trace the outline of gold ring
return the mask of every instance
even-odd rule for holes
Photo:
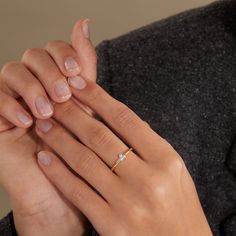
[[[112,173],[113,172],[115,168],[116,168],[118,164],[126,159],[128,154],[133,150],[133,148],[129,148],[125,153],[121,153],[118,155],[118,159],[111,169]]]

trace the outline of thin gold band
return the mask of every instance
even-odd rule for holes
[[[116,168],[118,164],[126,159],[128,154],[133,150],[133,148],[129,148],[125,153],[122,153],[118,155],[118,159],[111,169],[112,173],[113,172],[115,168]]]

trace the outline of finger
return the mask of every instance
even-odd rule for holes
[[[115,198],[114,193],[120,192],[119,191],[120,182],[116,175],[112,174],[107,166],[101,160],[96,154],[72,137],[67,131],[54,121],[50,119],[51,120],[37,120],[36,125],[36,132],[45,143],[49,146],[65,160],[70,167],[91,185],[107,200],[110,201]],[[111,189],[115,190],[111,193]]]
[[[76,23],[73,29],[71,37],[72,46],[75,50],[77,53],[79,60],[79,64],[81,67],[81,73],[80,73],[83,77],[93,80],[91,81],[96,81],[97,77],[97,56],[96,51],[91,41],[89,35],[89,19],[84,19],[86,20],[81,20]],[[79,101],[77,103],[89,114],[95,117],[95,113],[87,106]]]
[[[111,209],[108,204],[81,179],[72,174],[62,163],[57,156],[52,153],[48,152],[38,152],[38,161],[39,165],[45,174],[49,179],[69,201],[77,207],[89,220],[96,228],[101,231],[101,228],[104,222],[108,222],[112,215]]]
[[[155,158],[155,160],[159,157],[161,158],[174,150],[168,142],[159,135],[154,132],[151,128],[147,126],[145,122],[136,114],[124,104],[115,99],[111,96],[103,89],[98,85],[90,80],[86,80],[80,76],[81,77],[69,78],[69,84],[73,87],[72,91],[74,96],[79,100],[86,104],[100,116],[125,143],[134,148],[135,151],[142,157],[147,160]]]
[[[4,67],[4,68],[1,72],[1,79],[4,83],[9,88],[19,95],[24,100],[31,110],[35,117],[43,119],[50,117],[53,113],[53,108],[51,104],[48,99],[47,95],[44,89],[40,83],[35,77],[23,64],[19,63],[11,63]],[[9,109],[11,109],[9,104],[6,104]],[[17,108],[15,104],[12,109]],[[16,121],[13,117],[12,119]]]
[[[80,69],[78,56],[76,51],[67,43],[63,41],[52,41],[47,43],[46,48],[45,48],[53,59],[60,70],[62,74],[68,77],[72,77],[77,75],[80,73]]]
[[[4,118],[0,116],[0,133],[1,133],[10,129],[16,126]]]
[[[25,128],[29,127],[31,126],[33,122],[32,118],[27,111],[25,111],[21,105],[14,99],[10,96],[0,91],[0,102],[1,100],[0,107],[0,115],[13,124],[18,127]]]
[[[111,168],[115,163],[118,158],[119,154],[124,152],[128,149],[127,145],[122,142],[111,130],[99,121],[83,112],[71,99],[65,103],[61,104],[56,104],[54,108],[55,110],[54,114],[54,118],[57,120],[70,131],[85,145],[91,149]],[[144,169],[144,162],[131,151],[126,161],[121,163],[116,167],[115,171],[119,176],[127,180],[132,181],[134,176],[133,173]]]
[[[46,45],[46,49],[51,56],[54,60],[57,65],[60,69],[62,73],[63,74],[68,77],[72,77],[75,76],[80,73],[80,69],[79,62],[83,65],[83,60],[79,60],[79,56],[75,50],[74,48],[73,48],[67,43],[63,41],[51,41]],[[95,115],[93,111],[83,104],[77,100],[77,104],[82,108],[89,114],[93,116]],[[95,68],[92,65],[92,60],[91,59],[91,63],[89,65],[90,68],[92,66],[91,70]],[[86,71],[89,68],[85,68]]]
[[[38,48],[33,48],[35,49],[30,49],[25,52],[22,58],[22,61],[29,69],[38,79],[42,84],[53,101],[58,103],[63,102],[67,100],[71,97],[71,92],[66,79],[65,77],[60,71],[58,67],[46,50]]]
[[[80,102],[79,100],[72,96],[72,98],[71,99],[82,109],[88,114],[91,116],[95,117],[95,115],[96,115],[94,111],[93,111],[87,106]]]
[[[76,23],[73,29],[71,37],[72,46],[75,50],[76,51],[79,58],[79,64],[81,67],[81,73],[80,73],[83,77],[93,80],[91,81],[96,81],[97,75],[97,55],[94,47],[93,46],[89,37],[89,19],[84,19],[86,20],[81,20]]]

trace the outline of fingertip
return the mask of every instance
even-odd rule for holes
[[[36,131],[40,134],[44,133],[44,134],[50,131],[50,130],[53,126],[53,124],[51,120],[50,119],[46,120],[42,120],[38,119],[36,121],[36,129],[37,129]]]
[[[68,56],[70,57],[66,57],[64,61],[64,74],[65,76],[70,77],[78,75],[81,71],[81,67],[79,65],[78,58],[77,60],[76,56]]]
[[[79,19],[81,20],[77,20],[73,27],[71,37],[71,39],[72,45],[75,40],[77,35],[77,32],[81,26],[81,24],[83,20],[84,19]]]
[[[76,22],[73,28],[71,36],[71,42],[73,47],[78,50],[79,46],[80,42],[81,44],[81,39],[88,39],[84,41],[87,42],[91,41],[90,40],[89,25],[90,19],[86,18],[87,19],[82,19]]]
[[[51,162],[52,162],[52,158],[50,154],[48,152],[44,151],[40,151],[39,153],[38,151],[37,157],[38,163],[42,166],[46,167],[50,166]]]
[[[14,124],[17,126],[22,128],[26,128],[30,127],[33,123],[33,119],[32,118],[29,114],[24,111],[17,111],[16,114],[17,120],[20,122],[18,126],[18,124]]]
[[[51,99],[53,99],[53,102],[58,103],[66,102],[67,101],[71,98],[72,94],[72,92],[67,80],[65,79],[59,79],[61,80],[56,80],[53,85],[53,91],[51,95]]]
[[[54,111],[53,105],[51,103],[45,96],[38,96],[35,100],[35,105],[37,112],[37,114],[35,114],[36,117],[40,119],[47,119],[51,117],[53,115]]]

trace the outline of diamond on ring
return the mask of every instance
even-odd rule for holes
[[[111,171],[115,171],[114,170],[118,164],[126,159],[128,154],[133,150],[133,148],[129,148],[125,153],[122,153],[118,154],[118,158],[115,164],[112,166]]]
[[[119,160],[122,161],[126,158],[126,155],[122,153],[120,154],[119,155]]]

